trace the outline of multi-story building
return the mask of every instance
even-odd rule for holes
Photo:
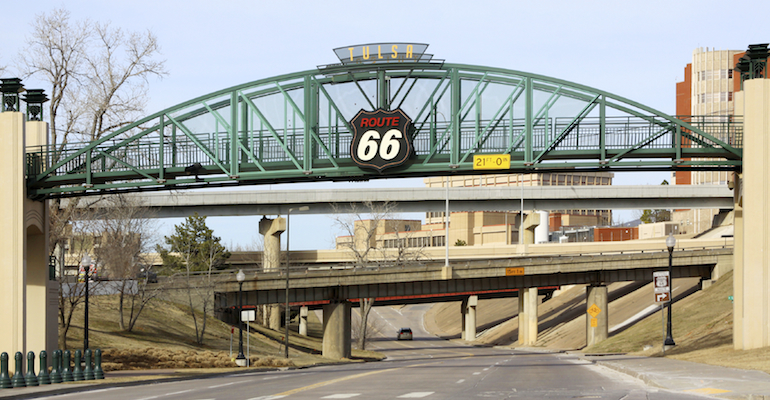
[[[450,245],[473,246],[496,244],[516,244],[519,240],[520,210],[515,209],[506,211],[450,212],[448,235]],[[448,183],[450,187],[464,187],[468,188],[488,186],[553,186],[590,185],[611,185],[614,174],[607,172],[583,172],[575,173],[492,174],[488,175],[440,177],[425,178],[426,187],[445,187]],[[425,224],[418,221],[381,221],[376,234],[369,246],[380,248],[417,247],[434,247],[445,246],[447,233],[446,225],[446,216],[444,212],[431,212],[426,215]],[[552,210],[549,219],[549,229],[553,231],[566,227],[605,226],[611,224],[611,210]],[[337,248],[349,246],[353,240],[359,247],[361,239],[345,236],[337,238]],[[356,232],[367,232],[373,228],[365,229],[374,221],[359,221],[360,227]],[[531,211],[525,209],[525,214]]]
[[[718,122],[724,122],[735,115],[733,96],[740,88],[740,75],[734,71],[735,65],[746,52],[737,50],[720,50],[699,48],[693,51],[692,62],[684,68],[684,81],[676,83],[676,114],[686,121],[692,115]],[[679,233],[699,233],[711,228],[714,216],[720,211],[716,209],[696,209],[694,210],[676,210],[672,216],[672,221],[679,223]],[[727,184],[731,177],[731,173],[724,171],[676,171],[673,179],[676,184]]]

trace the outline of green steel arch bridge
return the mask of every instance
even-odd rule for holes
[[[418,177],[457,174],[600,171],[711,170],[740,170],[742,153],[742,118],[733,116],[691,116],[677,118],[625,98],[598,89],[550,77],[506,69],[428,61],[399,61],[380,63],[343,63],[259,80],[214,92],[156,113],[90,143],[71,143],[27,148],[27,196],[36,199],[134,191],[168,190],[214,186],[252,185],[285,182],[348,181],[398,177]],[[411,155],[405,164],[383,171],[362,168],[350,158],[354,131],[350,122],[361,110],[402,110],[413,121]],[[510,168],[492,170],[474,169],[474,155],[510,155]]]

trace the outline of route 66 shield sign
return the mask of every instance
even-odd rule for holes
[[[409,158],[412,153],[411,131],[412,123],[411,119],[400,109],[389,111],[382,109],[371,111],[361,110],[350,122],[353,129],[353,139],[351,145],[351,157],[358,166],[364,168],[371,168],[381,172],[385,169],[403,165]]]

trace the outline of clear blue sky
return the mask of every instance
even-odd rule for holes
[[[226,87],[280,74],[311,69],[316,66],[337,61],[332,48],[354,44],[376,42],[417,42],[430,44],[428,52],[448,62],[492,66],[537,73],[595,87],[673,114],[675,101],[675,83],[683,79],[683,70],[697,47],[745,50],[749,44],[770,42],[767,17],[770,13],[770,1],[753,0],[732,4],[722,1],[586,1],[479,1],[473,2],[363,1],[174,1],[118,0],[109,2],[90,0],[55,2],[43,0],[35,2],[13,1],[3,5],[3,19],[0,25],[0,64],[8,68],[7,76],[14,75],[14,59],[23,46],[35,15],[66,6],[75,20],[87,18],[132,31],[152,30],[158,37],[169,76],[150,82],[148,114]],[[336,233],[324,227],[332,225],[329,216],[292,217],[292,249],[331,248]],[[258,215],[252,218],[210,218],[209,224],[225,243],[247,245],[257,240]],[[668,174],[617,174],[615,184],[659,184]],[[400,185],[421,186],[420,180],[373,182],[370,186]],[[164,235],[172,232],[168,222],[159,230]],[[26,87],[45,87],[28,80]],[[327,182],[317,187],[329,188],[338,186]]]

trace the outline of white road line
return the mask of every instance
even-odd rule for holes
[[[411,393],[406,394],[396,397],[399,398],[421,398],[426,397],[436,392],[413,392]]]
[[[249,399],[247,400],[271,400],[280,399],[288,396],[279,395],[281,396],[265,396],[257,397]]]
[[[165,394],[165,396],[171,396],[185,393],[193,391],[193,389],[189,389],[187,390],[186,390],[175,392]]]
[[[335,394],[327,396],[322,397],[322,399],[346,399],[358,396],[361,394],[359,393],[349,393],[347,394]]]
[[[482,373],[480,372],[474,372],[473,375],[479,375]]]
[[[459,384],[464,382],[465,380],[466,379],[461,379],[459,380],[455,383]]]
[[[240,382],[230,382],[228,383],[217,385],[207,387],[210,389],[213,389],[221,387],[223,387],[235,384]]]
[[[487,367],[489,368],[484,368],[483,371],[487,371],[491,368]]]

